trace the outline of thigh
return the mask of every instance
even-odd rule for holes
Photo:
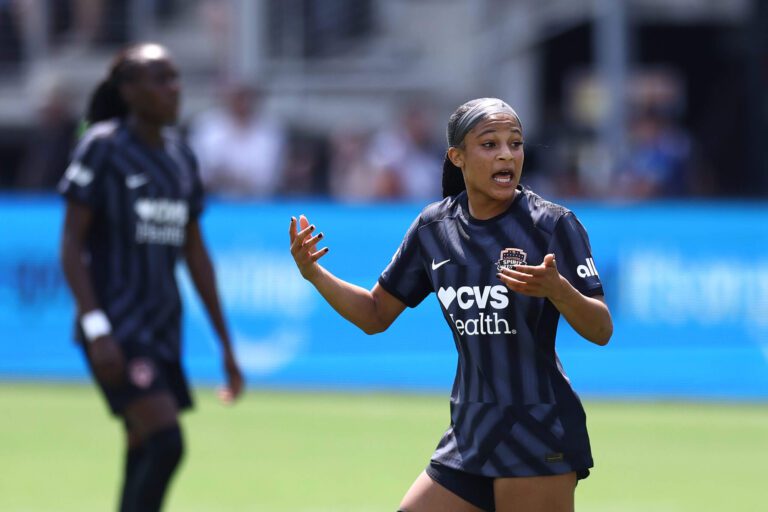
[[[562,475],[510,478],[500,478],[495,480],[494,489],[497,512],[574,512],[574,495],[577,479],[576,473],[572,472]]]
[[[484,512],[484,511],[461,498],[436,482],[429,477],[426,472],[422,472],[407,492],[400,505],[399,510],[406,512],[430,512],[434,511],[449,512]]]
[[[106,387],[96,378],[96,382],[107,401],[113,414],[129,419],[126,413],[128,407],[135,402],[163,393],[168,393],[175,399],[176,409],[181,410],[192,407],[193,402],[187,381],[180,363],[176,361],[167,361],[157,357],[151,346],[128,342],[120,345],[125,361],[125,374],[121,384],[114,386]],[[93,369],[88,352],[84,350],[86,359],[93,374]]]
[[[153,434],[172,427],[178,424],[178,409],[174,396],[168,391],[160,391],[145,395],[130,402],[122,411],[126,423],[129,446],[137,446]]]

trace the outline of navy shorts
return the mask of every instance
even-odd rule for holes
[[[491,512],[495,511],[494,491],[493,488],[494,478],[477,475],[451,468],[433,461],[426,467],[426,473],[432,480],[461,498],[484,511]]]
[[[434,481],[461,498],[484,511],[495,512],[494,478],[469,473],[459,470],[431,461],[426,470],[427,475]],[[577,481],[590,475],[588,469],[577,471]]]
[[[168,391],[174,396],[179,410],[191,408],[193,403],[187,380],[182,367],[179,361],[169,361],[157,356],[152,347],[137,343],[120,343],[125,361],[125,373],[122,383],[116,386],[105,386],[94,377],[113,414],[121,417],[126,406],[137,399],[161,391]],[[90,370],[94,376],[92,363],[84,344],[83,351]]]

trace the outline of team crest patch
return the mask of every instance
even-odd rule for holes
[[[526,265],[527,254],[519,248],[506,248],[501,251],[500,258],[497,263],[497,268],[500,272],[504,267],[511,270],[513,266],[520,265]]]
[[[155,379],[156,373],[154,364],[150,359],[144,358],[138,358],[129,362],[128,373],[131,383],[140,388],[144,389],[149,387]]]

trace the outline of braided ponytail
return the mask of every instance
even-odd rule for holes
[[[102,121],[114,118],[125,118],[129,113],[130,109],[120,93],[120,86],[134,77],[139,65],[136,61],[135,50],[141,46],[140,44],[126,48],[117,55],[112,63],[107,77],[98,84],[91,95],[86,112],[85,120],[89,125]]]
[[[109,77],[100,82],[92,94],[87,108],[85,121],[90,125],[102,121],[114,118],[123,118],[127,116],[129,111],[128,106],[123,99],[120,93],[118,85]]]
[[[466,189],[466,187],[461,169],[454,165],[450,160],[446,154],[443,164],[442,179],[442,194],[444,198],[457,195]]]

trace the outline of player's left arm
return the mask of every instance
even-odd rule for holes
[[[498,275],[502,282],[513,291],[526,295],[536,297],[546,297],[577,332],[586,339],[599,345],[606,345],[610,339],[613,332],[613,326],[610,312],[603,295],[587,296],[578,291],[568,280],[558,272],[554,254],[547,254],[539,266],[517,265],[513,270],[504,268]]]
[[[224,319],[216,284],[215,271],[203,238],[199,222],[195,219],[187,224],[184,252],[188,269],[195,287],[204,304],[209,317],[221,343],[224,361],[224,368],[227,376],[228,386],[220,392],[220,398],[226,402],[232,401],[240,395],[244,386],[244,380],[234,353],[229,333]]]

